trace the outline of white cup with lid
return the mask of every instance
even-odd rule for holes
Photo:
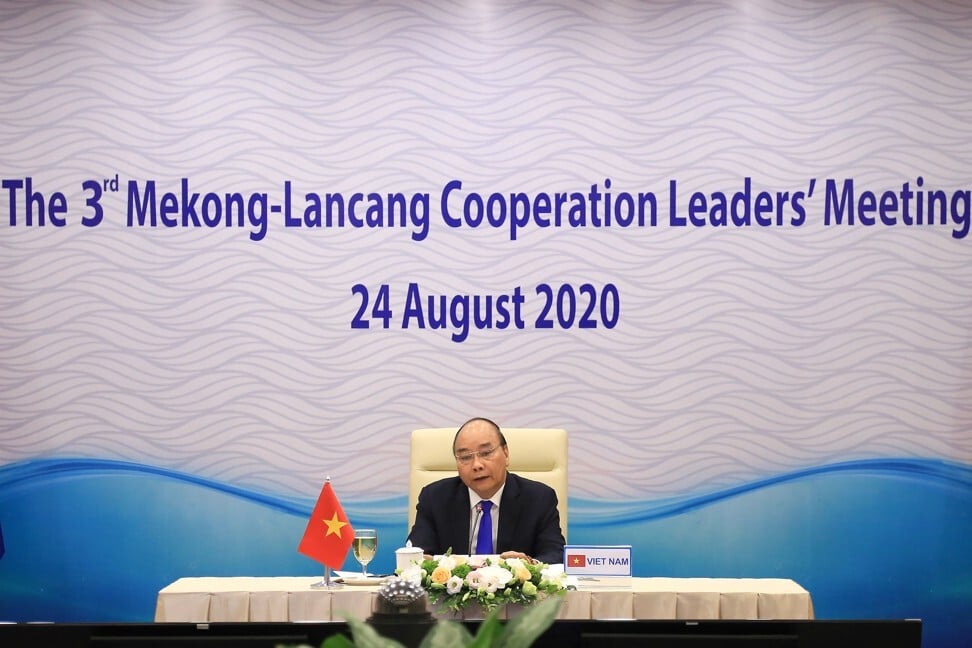
[[[420,547],[413,547],[409,541],[405,547],[400,548],[395,551],[396,559],[396,569],[403,570],[410,566],[414,562],[422,563],[424,553]]]

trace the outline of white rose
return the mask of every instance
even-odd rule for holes
[[[562,588],[566,586],[566,576],[563,564],[554,564],[541,569],[541,582],[549,582]]]
[[[416,563],[412,563],[407,567],[403,569],[400,575],[402,579],[416,584],[421,585],[423,575],[423,571],[420,565]]]

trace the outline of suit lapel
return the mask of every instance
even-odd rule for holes
[[[469,549],[469,517],[470,513],[468,489],[457,476],[457,485],[453,492],[449,505],[449,541],[446,546],[452,546],[452,554],[466,554]]]
[[[500,504],[499,523],[497,534],[497,540],[496,553],[501,553],[506,550],[515,549],[514,536],[522,509],[520,499],[520,485],[516,476],[508,473]]]

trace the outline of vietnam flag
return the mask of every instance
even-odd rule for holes
[[[354,538],[354,531],[337,498],[328,480],[324,485],[309,520],[298,548],[299,552],[334,569],[340,569]]]
[[[567,562],[568,566],[573,567],[582,567],[586,566],[586,554],[567,554]]]

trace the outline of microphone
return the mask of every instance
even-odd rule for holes
[[[467,555],[473,555],[473,540],[476,534],[477,528],[480,522],[483,511],[482,504],[478,503],[475,508],[476,512],[476,515],[471,528],[470,537],[469,535],[468,551]]]

